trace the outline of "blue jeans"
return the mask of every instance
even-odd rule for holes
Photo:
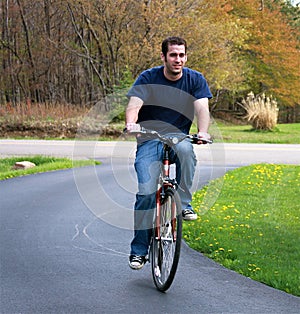
[[[134,237],[131,243],[131,254],[144,256],[148,254],[148,250],[151,238],[153,215],[155,207],[155,194],[157,187],[157,181],[160,171],[161,163],[163,156],[163,144],[158,140],[149,140],[144,142],[138,143],[135,162],[135,168],[138,180],[138,192],[136,196],[136,200],[134,210]],[[170,155],[172,163],[176,163],[176,179],[179,185],[178,192],[181,199],[182,209],[186,208],[191,201],[192,197],[190,190],[192,186],[196,164],[196,159],[192,145],[189,140],[184,140],[173,147]]]

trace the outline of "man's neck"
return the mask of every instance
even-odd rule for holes
[[[164,67],[163,71],[165,78],[166,78],[171,81],[175,81],[180,79],[182,76],[182,70],[181,72],[177,74],[171,73],[167,71],[166,67]]]

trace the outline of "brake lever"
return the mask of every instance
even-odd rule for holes
[[[200,140],[203,144],[212,144],[213,142],[213,140],[203,138],[199,138],[196,133],[195,135],[194,133],[191,138],[193,143],[197,144]]]

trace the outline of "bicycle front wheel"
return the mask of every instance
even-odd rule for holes
[[[153,233],[153,238],[151,252],[152,274],[155,285],[159,291],[166,291],[172,283],[176,272],[179,260],[181,244],[182,226],[181,201],[175,189],[169,187],[165,190],[163,199],[161,199],[159,191],[157,194],[157,204],[155,221]]]

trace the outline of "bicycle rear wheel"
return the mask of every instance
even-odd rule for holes
[[[159,190],[157,194],[157,204],[155,222],[153,233],[153,237],[152,246],[150,254],[151,254],[152,274],[155,285],[159,291],[166,291],[171,285],[174,279],[179,260],[181,244],[182,226],[181,201],[175,189],[168,187],[165,191],[163,200],[161,199]]]

